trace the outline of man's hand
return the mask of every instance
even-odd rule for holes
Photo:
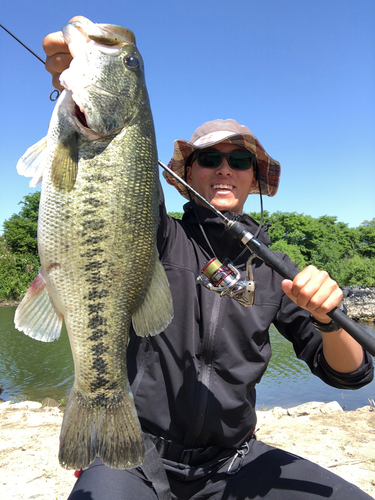
[[[59,32],[51,33],[44,38],[43,43],[43,48],[47,56],[45,68],[52,76],[52,82],[54,87],[62,91],[64,87],[61,86],[59,79],[62,72],[69,67],[72,57],[70,54],[68,46],[65,42],[61,31]],[[84,16],[74,16],[69,22],[85,20]]]
[[[328,323],[332,320],[325,314],[336,307],[339,308],[342,300],[343,294],[335,281],[331,279],[327,272],[319,270],[313,266],[308,266],[295,277],[293,281],[285,280],[282,283],[282,288],[284,292],[290,299],[301,307],[308,310],[318,322]],[[363,358],[363,349],[345,330],[341,329],[340,330],[327,333],[321,332],[323,343],[323,350],[324,356],[328,364],[335,370],[342,373],[351,373],[358,369],[362,362]]]
[[[334,280],[332,280],[327,272],[319,270],[313,266],[308,266],[295,277],[293,281],[285,280],[282,283],[282,288],[284,292],[290,299],[301,307],[308,310],[314,317],[317,320],[323,323],[328,323],[332,320],[325,314],[336,307],[340,307],[343,295],[342,291]]]

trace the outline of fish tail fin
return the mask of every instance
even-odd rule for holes
[[[173,317],[173,307],[172,298],[167,277],[164,268],[157,257],[153,274],[144,300],[138,310],[133,314],[132,319],[134,330],[138,336],[153,336],[163,331],[171,321]]]
[[[60,336],[62,325],[62,315],[57,312],[50,299],[47,289],[45,280],[43,276],[43,270],[41,269],[27,291],[23,299],[16,310],[14,319],[15,327],[30,337],[45,342],[52,342]]]
[[[83,399],[73,387],[64,415],[60,438],[59,461],[64,468],[71,469],[87,468],[99,455],[105,465],[113,468],[122,469],[133,468],[143,463],[145,451],[139,422],[136,413],[131,392],[122,394],[122,399],[114,404],[106,406],[96,406],[85,403]]]

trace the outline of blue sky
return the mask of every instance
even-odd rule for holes
[[[146,79],[154,117],[160,159],[167,164],[173,152],[173,140],[188,139],[201,123],[217,118],[233,118],[249,127],[270,155],[281,163],[282,172],[279,192],[274,198],[264,198],[264,210],[302,213],[316,217],[329,214],[354,227],[375,216],[375,4],[372,0],[240,0],[233,2],[220,0],[162,1],[116,1],[102,2],[70,0],[57,4],[49,1],[27,2],[15,0],[2,4],[0,22],[43,58],[42,39],[48,32],[57,31],[75,15],[84,15],[94,22],[119,24],[133,30],[146,65]],[[33,192],[28,179],[17,175],[16,163],[25,150],[45,135],[54,105],[48,98],[52,88],[51,79],[41,63],[6,33],[0,29],[0,113],[0,224],[20,209],[19,203],[26,194]],[[164,184],[168,211],[181,211],[185,200],[171,187]],[[245,211],[259,211],[259,196],[251,196],[245,206]]]

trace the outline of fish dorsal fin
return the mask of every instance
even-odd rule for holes
[[[53,157],[51,167],[51,179],[55,188],[68,192],[72,190],[76,181],[78,170],[78,150],[76,133],[73,131],[67,135],[60,135],[60,136],[57,142]]]
[[[157,257],[155,264],[154,271],[144,300],[138,310],[133,314],[132,319],[135,332],[139,336],[153,336],[163,331],[171,321],[173,317],[173,309],[172,298],[167,277],[164,268]]]
[[[62,324],[62,315],[57,313],[51,302],[47,290],[45,280],[40,271],[30,286],[23,299],[17,308],[14,320],[16,328],[32,338],[38,340],[45,342],[52,342],[60,336]]]
[[[45,162],[46,154],[47,141],[47,137],[45,137],[39,141],[28,149],[24,154],[19,160],[16,167],[18,174],[23,175],[26,177],[33,177],[29,184],[30,187],[35,187],[42,179]]]

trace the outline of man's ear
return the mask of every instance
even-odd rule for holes
[[[251,190],[255,188],[256,188],[256,187],[258,183],[258,181],[255,175],[252,180],[251,186]]]

